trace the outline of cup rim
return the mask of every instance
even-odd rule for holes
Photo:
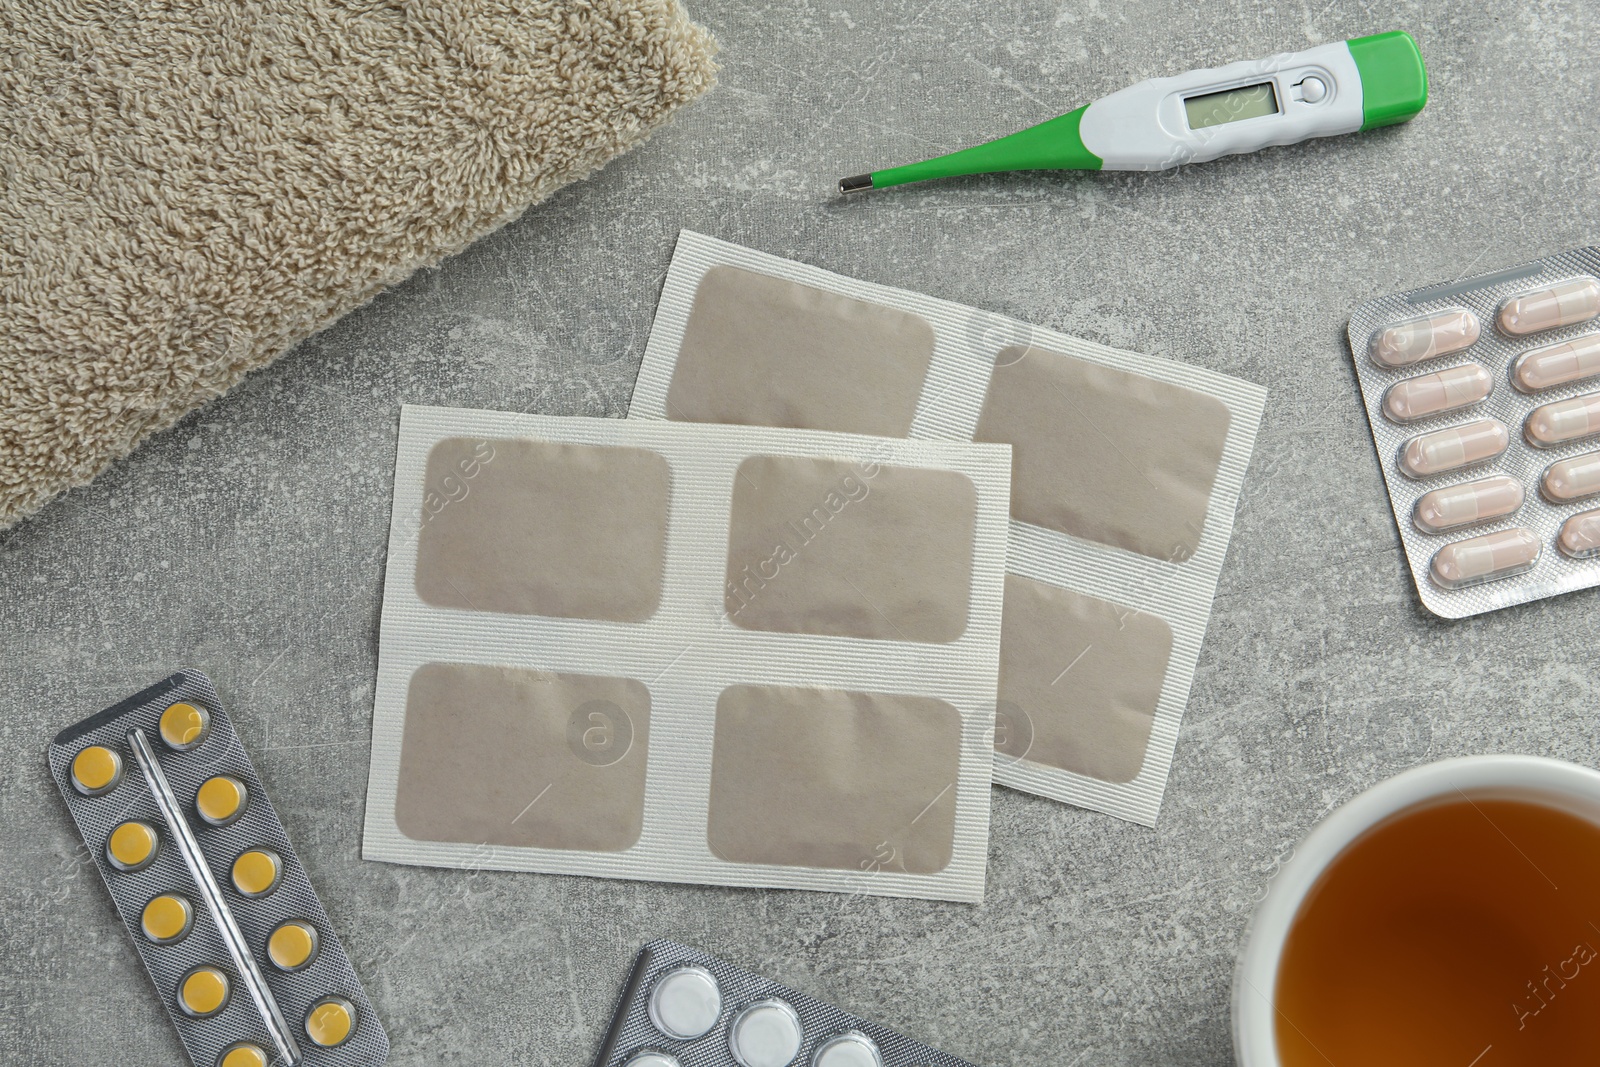
[[[1502,791],[1571,801],[1589,808],[1589,818],[1600,818],[1600,772],[1562,760],[1530,755],[1483,755],[1452,758],[1415,767],[1370,787],[1330,813],[1304,837],[1274,876],[1249,925],[1235,971],[1231,1005],[1235,1058],[1240,1067],[1281,1067],[1276,1048],[1272,996],[1287,932],[1304,898],[1335,857],[1362,834],[1393,814],[1454,793]]]

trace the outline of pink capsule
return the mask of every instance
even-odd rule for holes
[[[1524,426],[1524,436],[1528,443],[1538,448],[1546,448],[1600,433],[1600,392],[1542,405],[1529,414]]]
[[[1541,487],[1544,497],[1555,503],[1565,503],[1600,493],[1600,452],[1589,453],[1552,463],[1544,472],[1541,482]]]
[[[1541,546],[1536,534],[1524,528],[1513,528],[1481,535],[1447,545],[1439,550],[1432,559],[1431,572],[1433,580],[1444,589],[1454,589],[1500,579],[1525,572],[1536,564],[1541,554]]]
[[[1573,558],[1584,559],[1600,555],[1600,510],[1594,510],[1571,516],[1562,526],[1557,539],[1562,552]]]
[[[1509,445],[1509,433],[1504,423],[1494,419],[1484,419],[1458,426],[1445,428],[1416,436],[1404,444],[1399,454],[1399,467],[1409,477],[1420,479],[1490,460],[1502,454]]]
[[[1497,318],[1500,329],[1508,335],[1520,336],[1589,320],[1600,314],[1600,284],[1595,278],[1585,276],[1565,280],[1513,295],[1501,303]]]
[[[1533,392],[1600,375],[1600,334],[1590,334],[1575,339],[1529,350],[1517,358],[1512,369],[1512,382],[1523,392]]]
[[[1495,475],[1486,478],[1432,490],[1418,499],[1413,512],[1414,526],[1426,533],[1434,534],[1510,515],[1520,509],[1524,501],[1524,492],[1520,483],[1507,475]]]
[[[1385,392],[1382,410],[1391,421],[1405,423],[1464,408],[1480,402],[1491,394],[1493,382],[1488,371],[1476,362],[1398,381]]]
[[[1401,321],[1384,328],[1373,335],[1369,343],[1369,357],[1381,366],[1389,368],[1401,367],[1463,350],[1477,341],[1480,335],[1480,326],[1475,314],[1464,308],[1453,308]]]

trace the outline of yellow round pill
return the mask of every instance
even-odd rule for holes
[[[309,923],[299,920],[290,920],[280,925],[270,934],[267,945],[268,955],[275,966],[284,971],[291,972],[305,968],[313,961],[319,949],[319,940],[316,928]]]
[[[269,849],[254,849],[241,854],[232,864],[232,880],[235,888],[241,895],[252,898],[265,896],[275,888],[280,877],[282,864],[279,856]]]
[[[195,968],[186,974],[179,984],[178,997],[179,1005],[186,1014],[196,1018],[204,1018],[220,1012],[227,1004],[230,993],[230,985],[226,974],[216,967],[206,965]]]
[[[312,1042],[322,1047],[333,1047],[341,1044],[348,1039],[356,1025],[356,1010],[353,1004],[343,997],[329,996],[315,1003],[308,1013],[305,1024],[306,1033]]]
[[[210,717],[204,708],[192,704],[179,702],[171,705],[163,711],[158,728],[163,740],[171,749],[182,752],[196,748],[203,742],[209,731]]]
[[[147,903],[142,914],[142,928],[145,935],[152,943],[167,944],[180,940],[189,933],[193,920],[193,909],[185,898],[176,894],[164,894],[154,898]]]
[[[149,865],[155,858],[160,840],[156,830],[147,822],[131,820],[122,823],[115,828],[108,839],[106,849],[107,859],[115,869],[125,872],[135,872]]]
[[[250,1042],[241,1042],[227,1048],[218,1059],[216,1067],[268,1067],[269,1060],[265,1051],[261,1046]]]
[[[72,784],[84,796],[97,796],[113,790],[120,780],[123,768],[122,758],[115,750],[102,746],[97,745],[84,748],[73,759],[71,771]]]
[[[243,812],[248,802],[248,790],[240,780],[230,776],[221,775],[210,778],[201,785],[196,795],[196,810],[202,820],[213,826],[226,826],[236,820]]]

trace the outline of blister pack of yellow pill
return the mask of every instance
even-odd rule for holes
[[[1600,584],[1600,248],[1585,247],[1471,278],[1373,300],[1355,309],[1347,331],[1358,381],[1401,537],[1422,603],[1436,615],[1454,619]]]
[[[50,770],[195,1067],[294,1067],[365,1067],[386,1061],[389,1041],[210,681],[198,671],[182,671],[59,733],[48,750]]]
[[[683,944],[661,938],[646,945],[636,957],[593,1067],[920,1067],[969,1067],[973,1064]]]

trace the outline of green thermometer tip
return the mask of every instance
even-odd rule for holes
[[[923,161],[842,179],[839,183],[840,194],[847,194],[936,178],[1031,169],[1097,170],[1103,165],[1101,158],[1085,148],[1078,131],[1085,107],[993,141]]]

